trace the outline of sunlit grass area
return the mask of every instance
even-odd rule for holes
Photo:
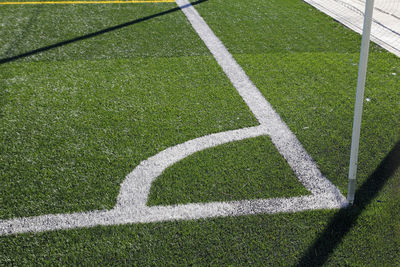
[[[208,134],[258,125],[257,121],[175,3],[149,4],[0,6],[0,86],[0,219],[46,214],[109,209],[115,205],[121,181],[142,161],[171,146]],[[0,237],[0,263],[4,265],[244,265],[313,265],[323,263],[330,265],[380,265],[395,266],[400,264],[400,182],[399,163],[400,59],[371,43],[358,172],[358,187],[355,206],[346,210],[310,211],[290,214],[260,215],[88,228]],[[245,1],[235,0],[208,0],[194,6],[313,158],[323,174],[346,195],[347,177],[360,36],[300,0]],[[147,205],[160,205],[308,195],[308,191],[297,181],[293,172],[266,135],[219,146],[196,153],[169,168],[154,182]]]

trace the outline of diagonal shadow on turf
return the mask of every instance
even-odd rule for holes
[[[356,192],[354,205],[349,208],[339,210],[330,221],[326,229],[306,252],[298,263],[298,266],[321,266],[326,262],[330,255],[341,242],[346,235],[350,231],[357,221],[363,211],[372,201],[382,189],[386,183],[394,174],[400,165],[400,141],[398,141],[392,149],[382,161],[378,167],[359,188]]]
[[[101,30],[81,36],[66,40],[50,45],[46,46],[36,49],[14,56],[0,59],[0,64],[4,64],[10,62],[23,58],[36,54],[43,52],[69,44],[87,39],[116,30],[129,26],[142,22],[178,11],[189,6],[188,4],[187,6],[173,8],[165,11],[144,17],[138,19],[114,26]],[[193,6],[207,1],[209,0],[198,0],[190,4]]]

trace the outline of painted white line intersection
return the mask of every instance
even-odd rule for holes
[[[328,209],[345,207],[348,203],[345,198],[336,187],[322,175],[315,163],[276,112],[250,80],[225,47],[190,3],[186,0],[176,0],[193,27],[215,58],[221,67],[259,122],[259,126],[252,127],[212,134],[197,138],[169,148],[143,161],[126,177],[121,186],[116,206],[111,210],[95,211],[67,214],[53,214],[5,220],[0,220],[0,235],[5,235],[29,232],[37,232],[105,225],[117,225],[131,223],[144,223],[177,220],[190,220],[194,219],[255,214],[267,214],[285,212],[293,212],[316,209]],[[231,142],[264,135],[269,136],[279,152],[286,160],[302,184],[310,191],[311,195],[298,197],[249,200],[224,202],[194,203],[170,206],[154,206],[150,207],[146,205],[152,182],[168,167],[193,154],[202,150]]]

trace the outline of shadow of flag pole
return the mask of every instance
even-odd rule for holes
[[[354,116],[353,122],[352,139],[350,160],[349,169],[349,177],[348,192],[347,199],[350,204],[353,204],[354,200],[356,185],[357,161],[358,161],[359,145],[361,123],[363,107],[363,102],[367,67],[369,48],[371,28],[373,11],[374,4],[374,0],[366,0],[363,28],[362,40],[361,47],[359,65],[358,75],[356,96]]]

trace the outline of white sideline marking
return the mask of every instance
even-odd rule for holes
[[[392,53],[400,57],[400,0],[385,0],[383,1],[375,1],[375,3],[371,33],[371,40]],[[362,34],[365,5],[365,0],[304,0],[304,1],[330,16],[359,34]]]
[[[315,163],[302,146],[293,133],[289,129],[236,62],[231,55],[190,3],[186,0],[175,0],[206,45],[258,120],[261,125],[252,127],[212,134],[197,138],[169,148],[141,162],[126,178],[122,183],[116,206],[112,210],[96,211],[67,214],[53,214],[5,220],[0,220],[0,235],[6,235],[19,233],[48,231],[60,229],[67,229],[105,225],[115,225],[131,223],[144,223],[177,220],[189,220],[194,219],[267,213],[295,212],[306,210],[339,208],[347,206],[347,202],[345,198],[335,186],[322,175]],[[153,181],[167,168],[188,156],[205,149],[230,142],[242,140],[268,134],[280,153],[286,160],[302,184],[310,191],[311,195],[298,197],[249,200],[224,202],[196,203],[168,206],[146,206],[147,198]]]

